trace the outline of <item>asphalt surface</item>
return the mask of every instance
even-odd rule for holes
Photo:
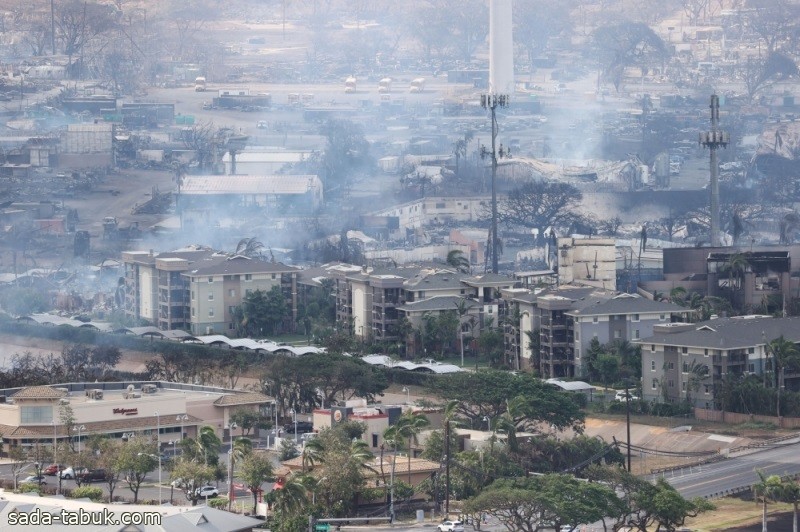
[[[790,443],[782,446],[724,460],[720,462],[691,468],[686,468],[665,474],[664,478],[686,498],[702,497],[711,498],[721,497],[750,486],[758,481],[757,469],[768,475],[786,476],[800,473],[800,461],[797,456],[800,451],[800,443]]]

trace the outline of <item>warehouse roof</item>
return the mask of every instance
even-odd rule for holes
[[[267,175],[263,176],[245,175],[225,175],[221,176],[185,176],[181,189],[181,194],[192,195],[263,195],[304,194],[313,190],[322,189],[322,183],[316,175]]]

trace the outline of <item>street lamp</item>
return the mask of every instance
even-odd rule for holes
[[[293,417],[294,427],[294,438],[296,444],[297,442],[297,414],[295,410],[291,408],[290,413]]]
[[[232,494],[233,490],[232,485],[232,460],[233,448],[232,445],[227,454],[228,454],[228,511],[230,512],[232,504]]]
[[[273,404],[275,416],[275,424],[273,432],[274,438],[275,449],[278,450],[278,438],[279,430],[278,409],[277,400],[275,400]]]
[[[57,486],[57,495],[61,494],[60,493],[60,489],[61,471],[59,467],[58,459],[57,454],[57,426],[55,420],[51,422],[53,426],[53,461],[56,467],[56,473],[59,477],[59,482]]]
[[[80,468],[81,464],[81,432],[86,430],[86,427],[83,425],[79,425],[75,427],[73,427],[73,432],[77,432],[78,436],[78,465]]]
[[[180,428],[181,429],[180,436],[181,441],[184,437],[184,423],[189,420],[189,418],[187,414],[181,414],[176,416],[176,421],[180,422],[181,425]]]
[[[402,391],[406,393],[407,399],[406,404],[410,404],[410,392],[408,388],[409,387],[404,386],[402,389]]]
[[[498,274],[498,257],[497,210],[496,183],[497,163],[498,155],[503,158],[504,152],[501,144],[500,153],[496,149],[496,140],[498,133],[498,126],[496,118],[496,107],[505,107],[510,103],[510,99],[508,95],[502,94],[481,94],[481,106],[485,109],[489,109],[491,113],[491,151],[487,151],[485,147],[481,147],[481,157],[482,159],[488,156],[491,158],[491,198],[492,202],[491,235],[492,273]],[[510,156],[510,152],[506,152]]]
[[[174,440],[168,443],[173,446],[173,454],[172,459],[174,464],[177,456],[176,449],[177,440]],[[173,496],[174,484],[175,483],[171,482],[170,493],[170,504],[173,504]]]

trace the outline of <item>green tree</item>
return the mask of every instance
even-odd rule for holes
[[[215,478],[215,468],[204,464],[181,458],[175,465],[171,473],[171,477],[174,486],[179,488],[184,492],[186,499],[192,503],[192,507],[196,505],[200,497],[197,491],[198,488],[206,484]]]
[[[619,358],[615,355],[606,353],[602,353],[597,357],[596,366],[597,370],[605,388],[608,388],[610,382],[614,382],[619,376],[619,369],[620,365]]]
[[[794,478],[783,479],[779,494],[779,499],[784,502],[792,504],[793,508],[793,532],[798,532],[798,507],[800,504],[800,484],[795,476]]]
[[[515,424],[540,422],[548,424],[560,429],[571,428],[579,432],[583,430],[584,416],[574,399],[569,395],[527,373],[517,375],[502,371],[489,370],[477,372],[465,372],[443,375],[429,389],[430,393],[448,400],[458,401],[457,415],[469,421],[470,426],[475,427],[480,426],[485,416],[491,419],[498,418],[507,411],[509,398],[524,397],[524,413],[514,419]]]
[[[288,306],[280,286],[275,285],[269,291],[255,290],[244,296],[242,304],[242,328],[252,335],[260,335],[264,333],[269,335],[278,333],[278,326],[287,318]]]
[[[430,422],[424,414],[408,410],[401,415],[393,426],[390,426],[387,430],[392,439],[407,439],[408,443],[408,482],[411,486],[411,466],[412,444],[419,433],[430,425]]]
[[[766,476],[761,470],[756,470],[760,481],[752,485],[753,496],[762,503],[762,531],[767,532],[767,507],[768,503],[777,500],[781,494],[782,483],[781,478],[777,475]]]
[[[781,417],[781,394],[784,388],[784,378],[786,368],[795,368],[800,367],[800,351],[795,343],[786,339],[782,336],[773,340],[768,345],[767,352],[772,355],[773,365],[775,369],[776,383],[776,416]]]
[[[131,438],[115,452],[116,459],[114,468],[119,472],[134,496],[134,503],[138,503],[138,495],[141,487],[150,472],[154,471],[158,466],[157,449],[155,443],[141,438]]]
[[[113,502],[114,492],[122,473],[118,456],[119,451],[123,444],[121,441],[103,438],[98,447],[97,466],[105,470],[105,475],[104,482],[108,490],[109,497],[109,501]]]
[[[274,478],[274,470],[271,459],[267,454],[259,452],[252,452],[243,459],[241,466],[239,476],[253,496],[253,514],[257,511],[258,494],[261,489],[262,484]]]
[[[269,421],[256,411],[248,408],[238,408],[231,413],[229,417],[231,423],[235,423],[242,431],[242,436],[248,437],[253,430],[257,428],[265,428],[269,425]]]

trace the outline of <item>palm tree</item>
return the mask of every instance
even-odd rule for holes
[[[790,478],[783,481],[780,495],[783,502],[791,503],[793,507],[793,532],[798,532],[798,506],[800,506],[800,484],[797,478]]]
[[[306,474],[307,468],[311,469],[318,463],[322,463],[322,456],[324,452],[324,446],[319,438],[311,438],[305,445],[301,454],[302,460],[302,472]]]
[[[786,366],[796,366],[800,365],[800,352],[794,342],[786,339],[781,335],[780,337],[771,341],[768,345],[767,351],[772,354],[775,371],[777,379],[777,387],[776,404],[777,402],[776,414],[780,421],[781,413],[781,392],[784,387],[784,377]]]
[[[217,435],[213,427],[209,426],[202,426],[199,432],[196,442],[198,450],[198,455],[202,455],[205,465],[209,465],[209,455],[214,456],[218,456],[222,443],[220,439]]]
[[[686,303],[687,290],[683,286],[678,286],[671,289],[669,298],[670,302],[680,306],[687,306]]]
[[[751,487],[756,500],[760,500],[763,506],[762,517],[762,532],[768,532],[767,523],[767,508],[768,502],[775,500],[779,492],[781,484],[781,480],[779,476],[775,475],[765,476],[761,470],[755,470],[759,477],[759,481]]]
[[[280,488],[273,491],[273,511],[291,515],[301,510],[308,502],[306,482],[303,475],[290,477]]]
[[[469,273],[471,268],[469,259],[463,255],[465,254],[460,250],[455,249],[448,252],[446,260],[446,264],[455,268],[458,272],[465,273]]]
[[[386,430],[394,429],[394,434],[392,434],[397,440],[404,439],[408,439],[408,481],[410,487],[411,485],[411,464],[412,444],[421,430],[429,426],[430,422],[426,416],[419,412],[414,412],[409,410],[400,416],[396,424]]]
[[[238,242],[234,252],[235,255],[239,255],[251,258],[261,258],[263,255],[264,244],[257,239],[257,237],[252,237],[248,238],[243,238]]]
[[[691,391],[698,392],[702,383],[709,375],[709,369],[707,365],[697,362],[697,360],[692,360],[691,364],[688,365],[686,373],[688,373],[687,382],[687,387],[686,400],[687,404],[691,406],[692,402],[691,397]]]

